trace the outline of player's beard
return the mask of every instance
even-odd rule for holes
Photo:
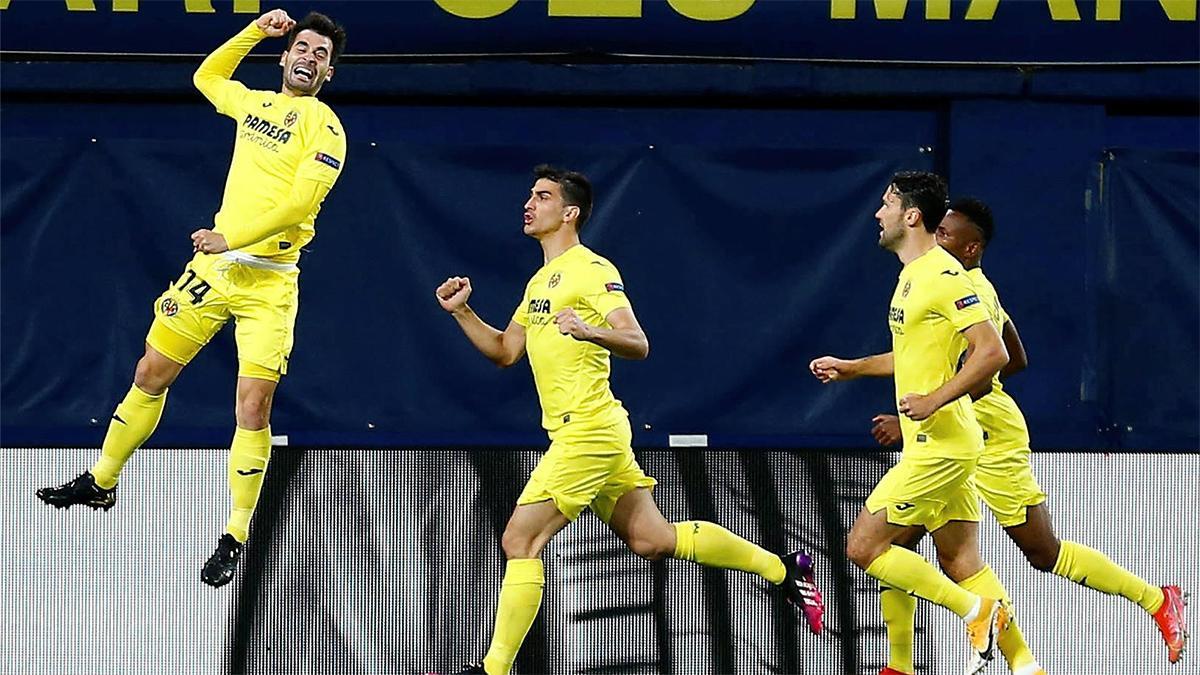
[[[326,78],[327,71],[323,71],[316,67],[312,69],[314,73],[311,82],[305,82],[296,78],[294,70],[296,64],[292,63],[287,65],[284,75],[285,86],[292,91],[302,95],[313,96],[318,92]]]
[[[891,251],[895,251],[899,246],[903,237],[904,231],[902,226],[890,230],[886,228],[882,229],[878,243],[881,248]]]

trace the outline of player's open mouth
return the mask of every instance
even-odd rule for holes
[[[313,80],[314,75],[313,71],[303,66],[298,66],[293,69],[293,74],[296,79],[306,82],[311,83]]]

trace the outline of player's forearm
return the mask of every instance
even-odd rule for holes
[[[1012,321],[1007,321],[1002,328],[1001,335],[1006,350],[1010,359],[1000,372],[1000,381],[1005,381],[1011,376],[1024,370],[1028,364],[1028,358],[1018,333]]]
[[[503,339],[503,332],[487,324],[468,306],[463,307],[451,313],[454,318],[470,342],[487,358],[499,367],[506,367],[513,365],[517,360],[507,353]]]
[[[851,374],[855,377],[890,377],[894,375],[894,362],[892,352],[882,354],[872,355],[850,361]]]
[[[633,360],[641,360],[647,358],[649,351],[648,339],[643,331],[637,328],[609,329],[601,327],[595,327],[593,336],[589,341],[607,349],[613,354],[621,358]]]
[[[948,381],[929,395],[939,409],[948,403],[969,393],[990,390],[990,384],[994,376],[1008,362],[1008,355],[1002,343],[995,341],[994,343],[974,349],[958,373]]]
[[[295,185],[291,193],[278,205],[231,232],[222,232],[231,250],[250,246],[282,232],[302,222],[318,210],[320,205],[329,191],[331,186],[315,181],[306,180]]]
[[[252,23],[205,58],[194,75],[193,80],[196,87],[209,98],[213,99],[215,94],[213,90],[223,82],[229,80],[239,64],[244,58],[266,35],[255,23]]]

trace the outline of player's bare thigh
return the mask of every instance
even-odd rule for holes
[[[662,514],[654,500],[650,488],[634,488],[618,499],[608,523],[609,527],[624,541],[635,554],[650,560],[658,560],[673,556],[677,545],[675,528]]]
[[[905,542],[916,536],[922,530],[918,527],[895,525],[887,521],[887,509],[883,508],[872,514],[864,507],[860,512],[847,536],[846,554],[849,559],[864,570],[877,558],[885,552],[894,544]]]

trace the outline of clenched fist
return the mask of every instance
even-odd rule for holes
[[[824,384],[841,380],[852,379],[854,375],[851,371],[851,367],[848,361],[831,356],[822,356],[810,362],[810,370],[814,376]]]
[[[268,12],[259,17],[255,22],[259,29],[263,31],[268,37],[281,37],[287,34],[296,23],[283,9],[276,9]]]
[[[909,393],[899,400],[897,408],[900,413],[915,421],[920,421],[928,418],[934,414],[940,407],[937,403],[931,396],[913,393]]]
[[[591,339],[595,334],[592,326],[586,323],[569,307],[558,312],[554,317],[554,321],[558,328],[561,334],[568,335],[578,340],[585,341]]]
[[[435,297],[442,308],[448,312],[453,313],[464,308],[472,291],[470,279],[466,277],[450,277],[435,290]]]
[[[201,229],[192,233],[191,238],[193,245],[193,251],[208,254],[213,254],[220,253],[230,250],[224,236],[209,229]]]

